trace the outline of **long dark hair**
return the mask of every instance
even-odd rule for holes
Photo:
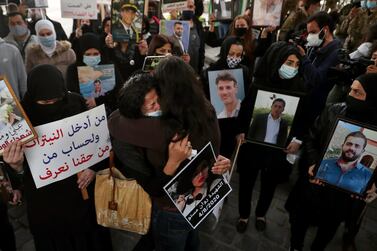
[[[188,134],[195,134],[199,136],[207,135],[213,129],[209,127],[209,122],[215,120],[216,118],[214,111],[210,103],[205,97],[195,72],[191,66],[187,64],[180,58],[173,56],[165,59],[160,62],[155,71],[155,76],[159,82],[161,95],[160,100],[160,105],[163,115],[173,133],[180,133],[180,136],[184,136]]]
[[[244,49],[246,56],[251,60],[253,59],[253,55],[255,47],[254,42],[254,38],[252,32],[252,21],[249,16],[244,15],[240,15],[236,17],[235,18],[232,23],[230,29],[230,35],[232,36],[236,36],[235,28],[235,24],[237,20],[241,19],[245,20],[248,25],[248,27],[247,31],[243,37],[240,39],[243,41]]]

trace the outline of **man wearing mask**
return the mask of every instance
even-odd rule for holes
[[[16,46],[19,50],[21,54],[23,59],[25,59],[25,54],[26,48],[32,44],[37,43],[37,38],[35,35],[31,35],[31,33],[29,29],[26,21],[22,15],[22,14],[17,12],[13,12],[8,15],[8,24],[10,32],[9,33],[4,39],[7,42]]]
[[[44,8],[39,8],[37,9],[29,9],[29,15],[31,19],[29,23],[29,27],[32,34],[36,34],[35,28],[35,24],[40,20],[42,19],[46,19],[50,21],[53,25],[56,32],[56,36],[58,41],[61,41],[68,40],[68,38],[62,26],[59,22],[52,20],[47,16],[46,9]]]
[[[301,62],[300,71],[303,75],[306,86],[312,88],[308,95],[306,104],[307,110],[305,115],[305,119],[301,120],[302,124],[300,125],[304,131],[311,126],[317,116],[318,116],[325,106],[327,97],[334,84],[328,80],[328,70],[338,64],[338,51],[340,47],[340,41],[334,38],[333,32],[335,25],[330,15],[324,12],[319,12],[308,19],[307,24],[307,29],[308,35],[307,37],[306,52],[302,47],[298,46],[301,56],[303,57]],[[315,106],[311,105],[315,102]]]
[[[359,77],[353,82],[345,103],[334,104],[327,107],[316,120],[304,141],[299,169],[299,177],[295,186],[288,197],[286,208],[289,212],[291,227],[291,250],[302,250],[306,231],[311,223],[318,225],[318,230],[315,238],[311,246],[311,250],[324,250],[335,234],[338,227],[342,221],[346,221],[346,230],[343,238],[350,243],[355,238],[360,221],[360,217],[366,205],[365,202],[370,202],[375,196],[375,184],[367,192],[367,196],[365,200],[360,200],[336,189],[321,186],[318,180],[312,179],[314,166],[320,159],[320,154],[326,145],[338,116],[375,126],[377,125],[377,74],[367,74]]]
[[[193,0],[187,0],[187,9],[182,12],[181,20],[189,21],[190,25],[190,35],[188,53],[190,57],[190,64],[193,68],[199,75],[204,65],[204,58],[205,54],[204,43],[204,33],[202,25],[198,18],[195,15],[195,4]]]

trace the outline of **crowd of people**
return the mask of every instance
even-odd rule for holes
[[[238,204],[239,216],[234,230],[243,234],[249,226],[252,196],[257,177],[261,175],[261,188],[255,211],[255,228],[262,233],[268,225],[268,212],[277,186],[289,179],[293,168],[298,168],[298,177],[285,205],[290,221],[290,251],[303,250],[307,229],[314,224],[318,229],[310,250],[325,250],[341,223],[345,222],[343,241],[343,250],[356,250],[355,241],[368,203],[377,198],[375,174],[359,160],[370,139],[361,133],[349,133],[342,143],[341,156],[325,163],[316,177],[315,168],[320,161],[339,117],[371,126],[377,126],[377,0],[355,1],[329,13],[321,11],[320,0],[302,0],[281,20],[281,26],[254,27],[251,7],[228,23],[217,20],[211,15],[209,27],[204,27],[201,17],[204,8],[202,0],[188,0],[186,8],[182,13],[172,12],[173,32],[171,36],[160,34],[157,27],[162,20],[154,10],[144,14],[141,35],[131,24],[137,10],[135,6],[127,3],[120,7],[120,17],[115,29],[126,29],[129,41],[115,41],[111,29],[111,15],[97,20],[75,20],[71,36],[66,35],[60,23],[50,19],[44,9],[27,9],[27,1],[10,0],[6,9],[6,15],[0,12],[0,76],[5,76],[34,127],[69,117],[104,104],[108,118],[108,127],[117,168],[128,178],[134,178],[152,199],[151,226],[147,234],[142,236],[133,250],[200,250],[199,230],[193,229],[181,214],[202,188],[192,183],[187,185],[196,189],[179,197],[181,208],[177,208],[163,189],[193,153],[211,141],[217,160],[194,174],[204,181],[210,174],[221,175],[230,172],[235,150],[239,148],[238,157],[235,161],[239,180]],[[101,161],[81,173],[38,189],[34,183],[30,167],[24,155],[25,145],[20,140],[5,147],[0,168],[8,174],[10,182],[0,181],[1,193],[10,194],[9,201],[0,200],[0,250],[16,251],[15,236],[7,214],[7,203],[19,203],[22,197],[27,203],[27,215],[36,250],[40,251],[63,250],[112,250],[110,230],[97,224],[93,196],[96,171],[107,168],[108,161]],[[283,98],[272,96],[267,113],[253,115],[256,96],[260,89],[288,94],[293,92],[301,97],[294,120],[289,125],[284,115],[290,103]],[[83,95],[79,67],[98,67],[110,64],[114,66],[115,83],[111,90],[105,90],[98,76],[91,84],[90,97]],[[364,185],[358,196],[324,185],[342,183],[344,187],[355,185],[350,172],[363,169]],[[164,56],[156,68],[149,72],[141,70],[146,56]],[[220,48],[218,59],[210,65],[205,64],[205,45]],[[215,111],[211,89],[215,89],[221,101],[220,113]],[[187,49],[182,39],[186,22],[190,30]],[[213,82],[209,76],[212,71],[221,71]],[[82,189],[88,189],[89,199],[83,200]],[[326,170],[332,169],[332,176],[325,182]],[[240,79],[231,74],[233,70],[240,70]],[[376,168],[377,158],[368,163]],[[245,94],[241,99],[237,95],[239,91]]]

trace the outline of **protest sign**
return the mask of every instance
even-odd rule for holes
[[[80,92],[84,98],[97,98],[103,96],[114,88],[115,84],[115,73],[113,64],[106,65],[97,65],[92,67],[90,66],[78,66],[78,75],[80,90]]]
[[[18,100],[13,91],[10,85],[5,78],[0,77],[0,155],[3,151],[11,142],[18,141],[28,142],[36,137],[36,133],[31,124]]]
[[[94,20],[97,19],[97,1],[95,0],[61,0],[61,14],[63,18],[82,19],[90,19]]]
[[[99,4],[102,4],[111,5],[111,0],[97,0],[98,5]]]
[[[111,7],[111,31],[114,41],[121,41],[125,42],[132,41],[133,43],[137,42],[141,39],[142,31],[142,22],[144,10],[144,0],[113,0]]]
[[[64,119],[39,126],[35,128],[39,136],[31,142],[26,145],[25,153],[36,187],[39,188],[67,178],[99,162],[108,157],[111,146],[109,133],[107,125],[106,111],[104,105],[102,105],[88,111]]]
[[[161,6],[162,12],[179,11],[183,10],[187,8],[187,0],[163,0],[162,3],[162,8]]]
[[[36,8],[47,8],[48,6],[48,0],[24,0],[23,2],[29,9]]]
[[[232,190],[226,179],[223,175],[212,174],[211,169],[216,161],[216,157],[210,142],[164,187],[165,191],[186,220],[194,229],[199,225]]]

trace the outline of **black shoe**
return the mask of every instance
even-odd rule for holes
[[[246,221],[239,220],[236,226],[237,232],[242,233],[244,233],[246,230],[248,225],[248,221],[244,222]]]
[[[263,232],[266,228],[266,222],[264,218],[257,218],[255,224],[255,228],[258,230],[256,231]]]

